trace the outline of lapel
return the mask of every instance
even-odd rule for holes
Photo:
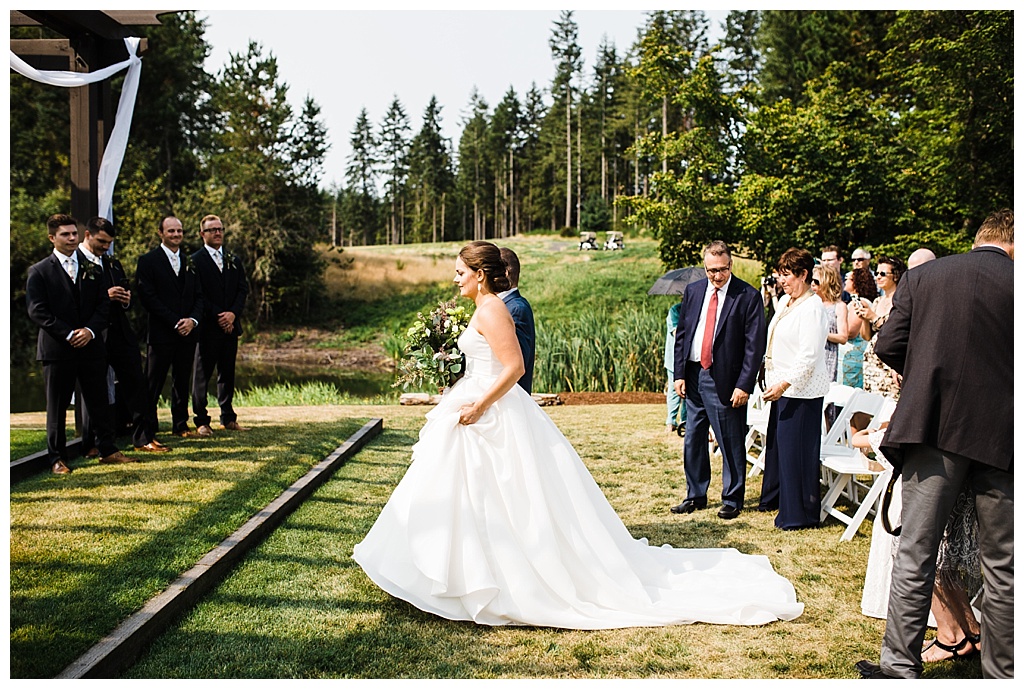
[[[732,278],[724,296],[724,301],[721,314],[716,323],[715,338],[716,342],[722,330],[722,325],[728,317],[737,300],[736,294],[738,286],[735,282],[736,278]]]
[[[62,259],[58,259],[51,251],[50,260],[50,269],[53,274],[53,278],[61,287],[69,297],[77,302],[78,298],[78,292],[76,288],[76,284],[70,279],[62,263]]]
[[[692,289],[696,293],[689,303],[686,313],[681,315],[684,319],[684,326],[687,332],[690,336],[689,342],[691,343],[696,336],[696,330],[703,304],[704,296],[709,282],[707,277],[693,284],[698,286]]]

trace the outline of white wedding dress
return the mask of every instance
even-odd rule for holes
[[[734,549],[684,549],[650,546],[645,539],[633,539],[569,442],[532,398],[517,385],[490,407],[476,424],[459,425],[459,406],[479,399],[502,369],[483,336],[470,327],[458,341],[467,361],[467,372],[429,413],[413,451],[413,461],[364,540],[354,548],[354,557],[369,577],[385,591],[437,616],[489,625],[522,625],[576,629],[596,629],[700,623],[751,625],[793,619],[803,612],[791,582],[775,573],[766,556],[742,554]]]

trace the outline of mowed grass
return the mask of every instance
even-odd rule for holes
[[[258,423],[247,433],[218,432],[212,439],[166,439],[172,453],[144,456],[142,463],[107,465],[79,458],[69,463],[74,473],[62,478],[45,472],[10,486],[10,586],[11,678],[51,678],[161,590],[344,441],[369,418],[364,410],[324,422],[313,408],[306,423]]]
[[[871,532],[866,524],[853,542],[838,542],[844,526],[831,519],[820,531],[783,532],[773,528],[774,515],[756,512],[759,479],[748,481],[746,510],[732,522],[716,519],[721,462],[714,463],[710,509],[681,517],[668,512],[685,491],[680,458],[682,440],[664,432],[662,405],[604,405],[545,408],[578,451],[632,535],[679,547],[734,547],[745,553],[766,554],[778,572],[792,581],[806,612],[796,620],[751,628],[709,625],[593,631],[481,626],[434,617],[380,591],[351,559],[352,547],[364,537],[407,467],[425,408],[381,407],[386,431],[345,465],[197,607],[157,641],[124,677],[148,678],[855,678],[854,663],[862,658],[877,658],[884,622],[861,615],[859,604]],[[963,663],[944,662],[927,668],[927,677],[965,678],[981,676],[976,659]]]

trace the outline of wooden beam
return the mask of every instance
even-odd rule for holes
[[[161,24],[160,16],[166,14],[173,14],[184,10],[109,10],[101,12],[123,26],[153,26]],[[39,26],[45,24],[28,16],[24,11],[10,10],[10,26]]]

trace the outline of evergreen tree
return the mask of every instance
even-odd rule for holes
[[[565,204],[564,227],[573,227],[572,214],[572,186],[573,161],[572,150],[573,82],[582,68],[582,51],[578,43],[578,28],[571,10],[563,10],[555,23],[549,43],[556,66],[556,71],[551,90],[556,105],[551,112],[564,115],[565,129]]]
[[[417,241],[444,241],[447,204],[454,186],[454,179],[449,142],[443,137],[441,129],[441,108],[436,97],[432,97],[424,112],[422,127],[412,140],[410,152],[410,189],[415,201],[414,229]]]
[[[725,35],[721,42],[721,46],[724,50],[727,63],[726,81],[731,92],[740,93],[743,100],[749,103],[753,100],[751,92],[757,88],[757,77],[763,62],[763,55],[759,47],[757,38],[761,23],[762,12],[758,10],[733,10],[728,13],[724,23]]]
[[[389,107],[381,126],[379,141],[379,152],[382,165],[385,187],[385,196],[390,205],[390,228],[389,242],[395,244],[404,243],[404,195],[409,163],[410,127],[404,108],[396,96]]]
[[[495,108],[491,118],[489,136],[489,152],[494,173],[494,203],[495,237],[506,237],[516,233],[516,155],[521,143],[521,121],[520,104],[515,90],[510,87],[503,98]]]
[[[487,152],[489,125],[487,117],[488,104],[474,87],[470,97],[469,111],[464,120],[463,132],[459,142],[458,161],[458,186],[462,209],[462,238],[467,239],[482,240],[487,239],[488,208],[491,197],[490,187],[493,180]],[[471,220],[472,225],[471,230],[467,226]]]
[[[367,111],[363,107],[356,121],[350,140],[351,151],[347,159],[346,175],[348,203],[344,204],[346,222],[360,233],[364,245],[374,244],[376,230],[377,180],[377,143]]]

